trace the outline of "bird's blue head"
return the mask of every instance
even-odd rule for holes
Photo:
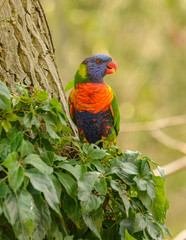
[[[116,72],[117,68],[116,64],[112,59],[111,57],[105,54],[95,54],[86,58],[81,64],[75,76],[75,84],[80,83],[85,83],[89,82],[96,83],[102,83],[103,81],[103,77],[107,74],[111,74]]]

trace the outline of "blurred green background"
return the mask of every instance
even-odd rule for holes
[[[52,34],[56,52],[56,59],[58,67],[64,86],[73,79],[75,73],[79,65],[84,58],[95,53],[105,53],[111,55],[117,64],[118,70],[116,74],[105,77],[106,83],[110,85],[115,91],[118,99],[121,116],[121,124],[127,123],[153,121],[159,119],[185,114],[186,98],[186,0],[165,0],[161,1],[147,0],[48,0],[42,0]],[[185,155],[178,151],[165,146],[151,136],[149,131],[138,131],[125,133],[125,128],[122,126],[118,139],[118,145],[123,151],[127,149],[140,151],[144,155],[149,156],[161,166],[169,163]],[[166,223],[174,238],[180,231],[186,229],[186,172],[183,168],[183,170],[166,177],[166,186],[167,196],[170,202],[170,208],[168,212]],[[186,131],[186,125],[166,128],[162,131],[171,137],[181,141],[185,141]]]

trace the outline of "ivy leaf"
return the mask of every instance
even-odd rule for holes
[[[122,200],[125,207],[127,216],[129,215],[130,202],[127,197],[127,193],[122,185],[118,182],[111,180],[111,186],[113,190],[118,191],[119,194]]]
[[[66,240],[73,240],[74,238],[74,236],[67,236],[63,239]]]
[[[90,163],[95,166],[97,170],[98,171],[103,174],[105,174],[105,170],[103,166],[99,160],[95,160]]]
[[[72,198],[68,196],[68,195],[64,193],[62,196],[62,201],[63,201],[62,205],[65,213],[67,214],[68,218],[69,218],[75,223],[78,228],[80,228],[81,209],[79,204],[78,201],[76,201]]]
[[[8,192],[8,187],[5,180],[1,180],[0,183],[0,198],[4,198]]]
[[[11,144],[10,147],[12,152],[18,152],[23,140],[23,136],[24,132],[19,132],[15,134],[14,134],[11,140]]]
[[[125,230],[125,240],[137,240],[129,234],[127,230]],[[123,239],[122,238],[122,240],[123,240]]]
[[[29,170],[25,170],[25,175],[28,176],[31,182],[31,183],[35,189],[41,192],[43,192],[44,195],[46,200],[51,208],[59,214],[60,217],[61,215],[61,213],[59,207],[59,202],[55,187],[52,181],[48,175],[43,173],[36,169],[27,169]]]
[[[127,233],[130,232],[130,233],[133,232],[133,228],[134,220],[132,219],[123,219],[120,223],[120,227],[119,232],[121,236],[121,240],[126,240],[126,231]]]
[[[100,240],[102,239],[101,236],[102,221],[103,219],[102,213],[102,209],[100,208],[98,209],[96,210],[98,211],[94,211],[90,213],[88,213],[84,215],[83,214],[83,219],[85,223],[89,228]]]
[[[0,109],[5,110],[11,109],[10,108],[11,104],[10,106],[10,100],[5,97],[6,96],[0,95]]]
[[[51,239],[60,240],[64,240],[62,232],[60,231],[59,230],[60,227],[58,219],[57,219],[55,214],[52,211],[51,214],[51,222],[50,227],[47,232],[47,239],[53,240]]]
[[[19,156],[17,152],[13,152],[9,154],[6,159],[2,164],[4,166],[9,169],[11,169],[15,167],[17,163]]]
[[[146,221],[145,216],[140,213],[137,213],[135,217],[134,226],[134,232],[133,230],[134,234],[136,232],[142,231],[146,228],[147,224]]]
[[[24,171],[23,167],[17,164],[14,168],[11,168],[8,172],[8,180],[10,187],[14,190],[12,191],[16,192],[18,188],[22,185],[24,178]]]
[[[95,209],[98,209],[101,204],[103,203],[104,199],[104,197],[102,196],[97,196],[97,195],[93,193],[93,189],[95,189],[96,184],[98,177],[99,179],[100,173],[98,172],[87,172],[80,177],[78,181],[78,197],[81,202],[82,212],[84,214],[90,212]]]
[[[47,131],[52,138],[55,139],[60,139],[60,138],[52,127],[51,125],[46,122],[46,125]]]
[[[32,114],[34,113],[27,113],[27,115],[26,113],[22,119],[22,123],[23,122],[25,128],[28,129],[30,129],[34,124],[38,129],[40,126],[40,121],[38,119],[35,115]]]
[[[4,96],[8,99],[12,98],[11,97],[11,95],[9,89],[5,86],[7,85],[3,84],[0,80],[0,95]]]
[[[34,205],[32,197],[29,192],[23,189],[21,189],[17,196],[11,191],[6,195],[3,208],[5,216],[10,224],[11,224],[15,233],[16,237],[20,240],[29,240],[31,236],[34,229]]]
[[[147,221],[147,230],[152,239],[163,240],[163,237],[157,224],[152,222],[148,220]]]
[[[74,80],[70,81],[67,85],[66,84],[65,91],[67,91],[74,87]]]
[[[0,217],[2,215],[3,211],[3,200],[4,199],[0,198]]]
[[[165,179],[165,174],[164,169],[159,166],[157,166],[158,170],[160,174],[163,179],[164,181]]]
[[[40,171],[47,174],[51,174],[53,172],[53,168],[49,166],[44,162],[41,159],[38,155],[35,154],[31,154],[27,156],[23,161],[23,163],[32,165],[32,166],[36,168]]]
[[[156,185],[155,186],[156,193],[153,206],[152,212],[157,221],[162,222],[163,222],[166,216],[166,212],[168,208],[168,200],[166,199],[165,190],[165,184],[164,180],[160,177],[158,176],[154,176],[154,180]]]
[[[171,239],[172,237],[172,236],[169,231],[167,227],[163,224],[158,222],[156,222],[165,234],[169,236]]]
[[[59,167],[66,170],[72,174],[77,180],[86,172],[87,172],[87,169],[85,165],[76,165],[74,168],[72,165],[68,164],[59,164],[58,167]]]
[[[46,92],[42,90],[38,90],[36,94],[35,93],[34,98],[39,102],[43,102],[47,100],[49,95],[48,92]]]
[[[62,188],[61,184],[56,175],[52,174],[49,175],[49,176],[53,183],[57,194],[58,199],[59,203],[61,200],[61,196]]]
[[[100,177],[96,180],[95,185],[96,186],[94,186],[96,191],[101,194],[104,195],[106,195],[107,191],[107,185],[106,181],[104,177]]]
[[[33,144],[29,141],[23,139],[19,150],[21,155],[21,159],[30,154],[34,152],[35,152],[35,150]]]
[[[126,150],[121,158],[125,157],[125,159],[126,157],[128,161],[136,160],[137,158],[140,154],[140,152],[136,151],[134,151]]]
[[[105,150],[101,149],[97,146],[93,144],[89,145],[91,144],[84,143],[83,146],[83,150],[86,154],[87,155],[87,159],[101,159],[105,156],[106,152]]]
[[[48,205],[44,199],[42,198],[41,194],[34,194],[33,196],[35,204],[35,211],[34,226],[34,230],[32,238],[35,240],[39,240],[44,239],[46,233],[50,226],[51,222],[51,218],[49,209]]]
[[[11,123],[7,120],[5,119],[3,120],[2,120],[1,124],[5,131],[8,132],[12,127]]]
[[[13,113],[7,113],[5,116],[5,118],[9,121],[17,121],[20,117]]]
[[[65,173],[61,172],[55,172],[58,177],[59,180],[66,190],[68,195],[72,197],[72,198],[76,198],[75,197],[77,194],[77,184],[71,176]]]

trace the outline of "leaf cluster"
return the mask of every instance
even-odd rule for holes
[[[100,149],[97,145],[74,141],[71,135],[71,130],[68,126],[67,119],[61,108],[61,104],[54,98],[48,101],[48,93],[35,88],[30,92],[22,85],[18,85],[16,92],[12,92],[0,81],[0,204],[0,239],[39,240],[45,239],[50,240],[92,240],[100,239],[104,240],[163,239],[165,234],[171,236],[164,223],[168,206],[168,200],[166,199],[164,181],[162,177],[154,176],[150,164],[158,165],[147,157],[140,158],[139,152],[126,151],[123,155],[117,147]]]

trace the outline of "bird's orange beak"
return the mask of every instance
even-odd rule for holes
[[[117,70],[117,66],[115,62],[113,61],[109,63],[108,62],[107,67],[106,74],[111,74],[116,72]]]

